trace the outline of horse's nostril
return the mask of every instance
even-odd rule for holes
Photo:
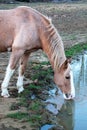
[[[64,95],[63,93],[64,99],[69,100],[74,98],[74,96],[73,95],[69,93],[65,93]]]
[[[68,99],[69,95],[69,94],[65,94],[65,95]]]
[[[71,97],[72,98],[73,98],[72,94]]]
[[[74,97],[70,94],[65,94],[66,98],[68,99],[72,99]]]

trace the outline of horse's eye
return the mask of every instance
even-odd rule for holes
[[[69,79],[70,79],[70,76],[67,76],[64,78]]]

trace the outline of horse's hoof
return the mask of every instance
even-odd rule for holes
[[[23,87],[19,87],[18,89],[18,93],[20,93],[24,91],[24,88]]]
[[[10,96],[9,93],[3,93],[2,91],[1,96],[7,98]]]
[[[2,88],[1,96],[5,97],[9,97],[10,96],[8,92],[7,88]]]

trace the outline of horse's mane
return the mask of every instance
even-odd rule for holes
[[[52,22],[51,18],[48,17],[33,9],[29,7],[27,8],[33,10],[36,14],[40,15],[45,21],[46,24],[47,22],[46,28],[45,27],[46,31],[45,29],[47,36],[46,34],[46,38],[49,42],[48,41],[49,45],[49,52],[47,53],[51,54],[51,59],[54,63],[54,69],[56,69],[60,67],[64,62],[66,58],[65,56],[63,43],[61,38],[59,34],[56,29],[52,23]]]
[[[49,42],[50,46],[49,47],[49,53],[53,54],[51,55],[51,59],[54,63],[54,68],[56,69],[60,67],[64,62],[66,58],[65,56],[63,43],[61,38],[58,32],[52,23],[51,20],[49,20],[49,18],[47,19],[51,22],[50,23],[47,27],[47,30],[46,30],[48,33],[47,38]]]

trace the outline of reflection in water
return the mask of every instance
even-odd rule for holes
[[[87,52],[84,52],[84,54],[78,56],[76,60],[73,60],[72,67],[74,75],[74,80],[76,91],[76,97],[74,101],[73,102],[71,101],[66,102],[63,107],[58,117],[59,118],[60,118],[59,124],[60,123],[65,129],[66,130],[87,130]]]
[[[74,72],[74,78],[76,89],[76,93],[75,106],[74,121],[74,130],[87,130],[87,52],[85,52],[85,53],[81,55],[78,57],[78,61],[74,61],[76,62],[72,65]]]
[[[74,126],[74,101],[66,101],[62,108],[62,109],[58,116],[59,120],[59,124],[61,124],[64,128],[64,130],[73,130]]]
[[[72,68],[74,73],[74,80],[76,88],[76,98],[78,98],[78,100],[83,100],[85,98],[86,100],[87,94],[86,95],[87,89],[87,53],[83,54],[85,55],[81,55],[79,56],[77,61],[76,61],[72,64]]]

